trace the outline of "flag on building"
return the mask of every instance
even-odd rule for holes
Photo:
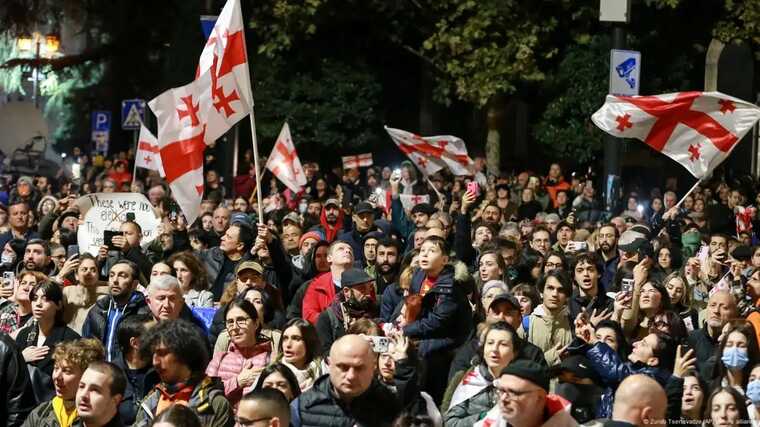
[[[204,185],[203,173],[204,148],[225,133],[241,119],[251,113],[253,104],[245,43],[244,30],[239,0],[228,0],[219,16],[200,57],[196,79],[189,84],[168,90],[148,103],[158,118],[158,143],[167,181],[177,202],[189,223],[193,223],[199,214]]]
[[[605,103],[592,117],[593,122],[601,129],[614,136],[624,138],[636,138],[679,163],[698,179],[706,177],[725,159],[760,117],[760,108],[754,104],[717,92],[683,92],[650,96],[618,96],[608,95]]]
[[[440,136],[423,137],[403,130],[386,127],[386,130],[401,151],[408,156],[417,167],[427,176],[437,172],[445,167],[449,168],[454,175],[474,175],[474,162],[468,155],[464,141],[457,137],[448,135]]]
[[[343,169],[354,169],[362,167],[368,167],[373,165],[373,158],[372,153],[365,153],[363,154],[347,156],[342,156]]]
[[[267,161],[266,165],[266,169],[270,170],[276,177],[292,191],[297,193],[307,182],[305,174],[291,137],[289,126],[286,121],[283,126],[273,148],[272,152]]]
[[[161,177],[165,177],[160,155],[160,152],[158,142],[155,136],[149,131],[145,125],[141,123],[140,131],[138,139],[137,150],[135,154],[135,158],[136,166],[146,169],[158,171]]]

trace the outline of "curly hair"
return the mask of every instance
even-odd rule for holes
[[[179,361],[187,366],[193,374],[202,373],[206,368],[210,360],[208,345],[206,339],[195,325],[182,319],[172,320],[162,320],[147,331],[141,343],[140,353],[146,360],[150,360],[156,348],[161,345],[167,348]]]
[[[88,365],[93,362],[105,360],[105,350],[102,344],[98,339],[92,338],[83,338],[77,340],[67,341],[60,343],[55,347],[52,357],[56,364],[63,362],[78,367],[82,372],[87,369]]]
[[[197,258],[191,253],[191,252],[185,251],[183,252],[175,253],[168,258],[167,262],[170,267],[174,268],[174,263],[178,261],[183,263],[190,272],[192,276],[192,280],[190,284],[190,288],[199,291],[208,289],[208,280],[207,271]]]

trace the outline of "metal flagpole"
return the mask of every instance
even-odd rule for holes
[[[253,107],[249,115],[253,149],[254,162],[256,187],[257,200],[258,224],[264,224],[263,219],[263,203],[261,194],[260,170],[255,123]]]
[[[134,158],[134,164],[132,177],[132,181],[130,187],[130,192],[131,192],[136,180],[137,160],[137,156],[139,148],[139,133],[138,135],[139,130],[133,130],[133,137],[135,145]]]

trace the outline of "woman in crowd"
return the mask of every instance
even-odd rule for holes
[[[681,409],[680,415],[682,419],[697,423],[702,420],[702,416],[705,410],[706,394],[708,390],[695,370],[689,370],[683,377],[683,389],[680,409]]]
[[[230,338],[230,344],[227,351],[215,352],[214,356],[206,370],[207,376],[220,378],[224,384],[225,395],[232,405],[236,407],[242,396],[253,389],[260,372],[272,359],[273,350],[271,341],[263,337],[259,333],[261,322],[256,308],[246,299],[239,298],[228,304],[225,310],[225,325]]]
[[[321,345],[314,325],[300,318],[295,318],[290,320],[285,324],[279,346],[280,362],[291,370],[297,379],[297,383],[301,391],[305,391],[311,387],[316,379],[326,371],[320,352]]]
[[[474,320],[476,324],[485,320],[487,310],[496,295],[509,292],[508,286],[500,279],[492,279],[485,282],[480,293],[482,294],[480,300],[475,309],[475,315]]]
[[[206,269],[192,253],[186,252],[181,252],[170,256],[167,262],[173,269],[179,282],[186,304],[190,307],[195,307],[208,308],[213,307],[213,294],[208,289],[208,282]]]
[[[80,333],[88,313],[99,297],[109,294],[109,288],[103,283],[98,281],[98,269],[97,262],[94,257],[86,253],[81,255],[77,258],[66,262],[62,270],[66,270],[70,266],[75,266],[74,284],[63,287],[63,296],[64,320],[70,328]]]
[[[498,322],[488,326],[482,335],[481,346],[477,365],[464,372],[455,375],[449,385],[447,392],[448,399],[444,399],[445,412],[444,417],[446,426],[471,426],[481,418],[482,414],[490,410],[496,400],[496,393],[492,382],[501,375],[501,371],[514,359],[519,350],[517,346],[518,339],[515,330],[505,322]]]
[[[595,327],[595,337],[596,341],[604,342],[617,353],[621,360],[627,360],[630,352],[630,347],[621,327],[618,322],[606,319],[597,323]]]
[[[543,210],[541,204],[535,200],[535,194],[533,189],[527,187],[522,190],[521,197],[521,202],[517,210],[517,220],[520,221],[524,219],[532,220],[535,219],[536,215]]]
[[[714,370],[710,378],[712,387],[731,387],[744,394],[750,377],[751,372],[754,366],[760,363],[760,352],[754,328],[751,323],[742,321],[726,325],[721,336],[720,342],[716,349]]]
[[[299,387],[298,381],[292,370],[282,363],[278,362],[269,365],[262,371],[256,384],[255,390],[267,388],[276,389],[282,392],[290,403],[300,395],[302,391]]]
[[[646,281],[640,288],[637,299],[635,296],[637,291],[634,291],[633,301],[630,317],[624,316],[621,324],[629,337],[634,341],[638,340],[649,334],[649,330],[655,319],[655,316],[670,308],[670,296],[663,286],[657,282],[653,281]]]
[[[11,335],[11,337],[15,338],[19,329],[26,325],[32,316],[30,293],[37,284],[46,281],[46,276],[42,273],[25,270],[20,273],[15,284],[14,294],[11,299],[13,303],[5,305],[0,311],[0,331]]]
[[[690,332],[699,327],[698,318],[698,313],[690,307],[690,294],[686,279],[680,272],[672,272],[662,280],[668,293],[671,307],[675,311],[676,311],[683,320],[687,331]]]
[[[750,420],[744,396],[737,390],[733,387],[727,386],[721,386],[714,389],[710,395],[705,406],[704,421],[705,425],[709,425],[725,427],[736,427],[745,426]]]
[[[32,320],[29,325],[19,330],[16,341],[33,378],[32,385],[38,401],[44,401],[50,399],[54,396],[53,379],[53,366],[52,353],[56,345],[63,342],[79,339],[80,335],[65,324],[63,317],[63,294],[61,288],[56,284],[46,281],[38,284],[31,290]]]
[[[478,276],[480,280],[479,283],[484,284],[491,280],[504,280],[504,274],[506,270],[506,266],[502,257],[494,250],[489,250],[481,252],[478,262]]]
[[[541,298],[536,289],[533,285],[526,283],[520,283],[512,289],[512,293],[517,299],[520,305],[522,318],[522,331],[517,332],[523,334],[529,330],[530,320],[530,315],[536,307],[541,304]]]
[[[264,289],[250,288],[245,288],[236,298],[244,299],[250,302],[256,308],[260,321],[260,329],[259,334],[271,341],[273,345],[273,350],[278,348],[281,335],[281,330],[270,325],[275,315],[275,310],[273,302],[268,292]],[[227,330],[223,330],[217,338],[214,350],[216,352],[225,350],[229,344],[229,336]]]
[[[567,271],[568,267],[566,259],[560,252],[554,251],[550,251],[547,256],[544,265],[544,273],[554,269],[558,269],[563,271]]]
[[[655,255],[655,259],[657,260],[657,265],[661,271],[667,274],[671,274],[673,271],[678,269],[681,265],[676,265],[676,256],[675,251],[671,250],[670,246],[665,245],[660,247],[657,251]]]

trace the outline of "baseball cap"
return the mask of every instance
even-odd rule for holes
[[[531,382],[542,388],[547,392],[549,391],[550,377],[548,369],[533,361],[519,359],[514,361],[513,361],[502,370],[500,376],[507,375],[512,375]]]
[[[356,205],[355,214],[360,214],[369,212],[370,213],[374,213],[374,210],[371,204],[367,202],[361,202]]]
[[[374,280],[362,269],[352,268],[345,271],[341,274],[341,287],[350,287],[363,284]]]
[[[329,200],[328,198],[324,204],[324,208],[325,207],[332,205],[339,207],[340,207],[340,205],[339,201],[335,198],[330,198]]]
[[[237,212],[233,214],[232,214],[230,218],[230,224],[243,223],[248,224],[246,225],[251,225],[251,222],[249,216],[242,212]]]
[[[252,261],[244,261],[238,265],[235,271],[236,275],[240,274],[243,270],[253,270],[260,274],[263,274],[263,267],[258,262]]]
[[[515,296],[510,293],[498,293],[493,299],[489,307],[489,309],[493,307],[497,303],[506,301],[513,306],[513,308],[520,310],[521,306]]]
[[[745,245],[739,245],[730,253],[731,257],[739,261],[749,261],[752,256],[752,251],[750,247]]]
[[[550,370],[551,377],[557,377],[563,372],[569,372],[580,378],[588,378],[596,381],[598,377],[597,373],[592,368],[590,361],[585,357],[581,355],[574,355],[566,358],[558,365],[553,366]]]
[[[630,229],[622,233],[618,241],[618,248],[626,252],[635,252],[639,250],[647,241],[645,235],[639,232]]]
[[[284,226],[287,221],[291,222],[299,226],[300,228],[301,221],[299,215],[295,212],[291,212],[284,216],[282,223]]]

